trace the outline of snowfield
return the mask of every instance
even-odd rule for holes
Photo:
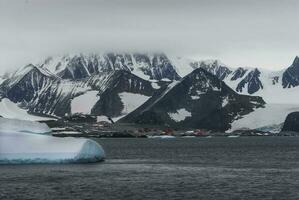
[[[259,69],[261,72],[260,77],[263,87],[264,88],[260,90],[251,95],[255,96],[259,96],[263,98],[266,103],[273,104],[299,104],[298,100],[299,96],[299,87],[285,88],[283,88],[282,83],[282,77],[283,71],[271,71]],[[233,89],[236,90],[237,86],[240,81],[239,78],[235,81],[230,80],[233,75],[234,74],[230,74],[224,81],[225,83]],[[241,94],[249,95],[246,89],[244,89],[243,92],[237,92]],[[273,83],[273,79],[274,77],[278,77],[277,82]],[[249,69],[245,74],[243,77],[246,77],[251,70]],[[247,87],[247,83],[245,87],[246,88]]]
[[[88,91],[88,92],[73,99],[71,103],[71,111],[73,114],[75,113],[90,114],[93,107],[100,98],[97,94],[98,94],[98,91]]]
[[[102,116],[97,116],[97,122],[106,122],[111,123],[111,121],[107,118],[109,117],[105,116],[101,115]]]
[[[41,135],[50,129],[46,125],[41,123],[16,120],[11,120],[3,119],[0,119],[1,124],[8,123],[4,128],[1,125],[0,133],[0,164],[24,164],[31,163],[29,164],[42,163],[74,163],[95,162],[103,160],[105,157],[105,153],[101,146],[94,141],[89,139],[67,138],[59,138],[47,135]]]
[[[11,101],[7,98],[4,98],[0,100],[0,115],[5,118],[16,119],[25,120],[36,121],[40,121],[55,120],[55,118],[51,118],[45,117],[35,116],[28,113],[27,110],[21,108],[15,103]]]
[[[263,70],[259,69],[261,73],[259,77],[262,83],[263,88],[253,94],[255,96],[261,96],[266,103],[265,108],[260,108],[245,116],[241,119],[236,120],[231,124],[232,128],[228,132],[244,128],[253,129],[264,127],[266,126],[273,127],[273,131],[277,132],[277,127],[284,122],[288,114],[295,111],[299,111],[299,87],[283,88],[282,83],[282,75],[283,71],[273,71]],[[237,81],[232,81],[231,78],[233,74],[230,74],[224,81],[233,89],[235,90],[239,82],[239,78]],[[238,92],[241,94],[249,95],[246,89],[244,89],[243,92]],[[249,68],[243,77],[246,77],[247,75],[252,69]],[[272,79],[277,76],[277,82]],[[245,84],[245,88],[248,86]]]
[[[119,93],[119,97],[120,97],[124,107],[122,111],[121,116],[113,118],[113,121],[116,121],[120,119],[125,116],[139,107],[144,103],[151,97],[139,94],[124,92],[121,93]]]
[[[267,104],[266,103],[265,108],[259,108],[240,119],[234,121],[231,125],[231,129],[226,132],[231,132],[235,130],[247,128],[252,129],[261,128],[261,127],[278,125],[284,122],[284,121],[289,113],[299,110],[299,105],[285,104]]]

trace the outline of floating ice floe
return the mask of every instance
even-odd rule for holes
[[[5,129],[0,129],[0,164],[24,164],[47,163],[82,163],[97,162],[105,159],[105,153],[102,147],[94,141],[89,139],[75,138],[59,138],[47,135],[43,135],[47,129],[47,125],[36,122],[35,123],[18,120],[16,120],[5,127]],[[8,120],[6,119],[0,118],[0,124]],[[18,123],[23,125],[18,127]],[[31,124],[31,130],[29,124]]]
[[[167,135],[156,135],[154,136],[148,136],[148,138],[154,138],[167,139],[172,139],[177,138],[175,136]]]

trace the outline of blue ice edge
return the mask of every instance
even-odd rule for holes
[[[12,119],[0,118],[0,164],[29,164],[68,163],[92,163],[102,161],[105,159],[105,153],[101,145],[91,139],[75,138],[71,137],[63,138],[53,137],[51,134],[52,130],[44,123]]]
[[[81,163],[93,163],[97,162],[104,161],[106,156],[104,151],[102,147],[96,142],[87,138],[79,152],[73,153],[58,152],[52,153],[0,153],[0,164],[60,164]]]

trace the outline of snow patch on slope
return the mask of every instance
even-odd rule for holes
[[[108,118],[107,116],[101,115],[102,116],[97,116],[97,122],[106,122],[111,123],[111,122]]]
[[[151,82],[151,86],[155,89],[160,89],[160,86],[155,82]]]
[[[122,115],[124,115],[128,114],[136,109],[148,100],[151,97],[139,94],[124,92],[121,93],[119,93],[119,97],[120,97],[123,104],[124,108],[122,112]]]
[[[196,100],[200,99],[200,96],[199,95],[197,96],[194,95],[192,96],[191,97],[192,100]]]
[[[150,80],[150,76],[149,76],[145,74],[144,73],[141,69],[133,69],[135,70],[131,71],[131,73],[139,77],[140,78],[144,79],[145,80]]]
[[[75,113],[90,114],[93,107],[100,98],[97,94],[98,94],[98,91],[89,91],[84,94],[74,98],[71,103],[71,111],[73,114]]]
[[[225,97],[222,101],[222,107],[225,107],[229,102],[229,98],[227,97]]]
[[[187,111],[187,110],[183,108],[178,110],[174,113],[168,113],[168,114],[172,120],[173,120],[177,122],[184,121],[187,117],[191,117],[192,116],[191,112]]]
[[[119,92],[119,97],[120,97],[124,107],[122,111],[120,116],[116,117],[113,118],[114,123],[115,122],[120,119],[122,118],[139,107],[147,101],[150,97],[148,96],[143,95],[139,94],[124,92],[120,93]]]

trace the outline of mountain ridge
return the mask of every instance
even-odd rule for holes
[[[104,54],[81,54],[49,58],[35,66],[31,64],[19,69],[7,76],[0,86],[1,98],[7,98],[30,112],[63,117],[66,114],[73,114],[73,110],[81,110],[72,108],[73,105],[81,105],[78,97],[89,94],[93,96],[93,102],[89,102],[90,110],[83,114],[104,115],[117,120],[127,119],[137,110],[151,104],[148,108],[149,112],[164,99],[168,99],[165,108],[172,100],[166,97],[190,75],[203,70],[224,83],[234,91],[236,95],[246,96],[238,98],[250,99],[259,98],[253,96],[261,96],[267,104],[278,103],[298,104],[296,100],[299,93],[299,88],[296,84],[298,73],[293,70],[298,68],[298,57],[296,57],[292,65],[284,70],[278,71],[269,71],[258,68],[242,67],[236,68],[230,67],[217,60],[211,60],[195,61],[183,58],[175,58],[162,53],[157,54],[131,53],[108,53]],[[177,108],[177,110],[172,110],[170,115],[164,116],[164,118],[156,121],[165,121],[169,123],[184,124],[172,120],[168,117],[182,115],[188,118],[191,110]],[[178,92],[185,95],[186,101],[195,102],[202,96],[195,93],[185,94],[186,91],[181,90]],[[237,119],[233,119],[226,113],[222,116],[225,120],[225,129],[229,128],[228,124]],[[252,104],[248,100],[244,105],[248,112],[255,112],[255,109],[261,110],[262,107],[247,107]],[[220,105],[220,97],[214,94],[209,97],[215,100],[214,108]],[[211,90],[200,92],[211,94]],[[180,96],[173,95],[177,101]],[[288,83],[288,87],[283,87],[284,83]],[[72,104],[75,98],[78,104]],[[150,119],[150,115],[143,117]],[[212,122],[205,121],[206,125]],[[240,111],[235,110],[234,115]],[[291,77],[283,74],[291,74]],[[199,86],[203,89],[204,85]]]

